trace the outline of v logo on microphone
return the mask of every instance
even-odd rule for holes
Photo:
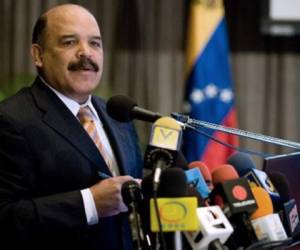
[[[161,130],[160,128],[161,134],[165,140],[173,133],[173,131],[169,131],[169,133],[167,134],[164,133],[168,130],[161,128]]]

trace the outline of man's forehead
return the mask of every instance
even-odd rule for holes
[[[66,20],[68,21],[54,22],[49,22],[48,25],[48,32],[50,32],[50,35],[57,35],[61,36],[76,35],[85,34],[91,36],[101,36],[99,28],[97,24],[95,23],[90,23],[84,24],[83,22],[77,21],[79,22],[74,21],[70,21]]]
[[[84,13],[93,17],[93,16],[88,10],[83,7],[79,5],[73,4],[62,4],[64,5],[59,5],[52,8],[45,12],[44,15],[49,16],[47,17],[54,16],[52,17],[61,16],[59,15],[64,16],[74,13]]]
[[[60,26],[60,24],[67,25],[65,24],[74,25],[89,23],[92,27],[94,26],[98,28],[98,24],[95,18],[89,11],[82,7],[77,5],[67,4],[65,5],[57,6],[45,13],[49,27],[52,26]]]
[[[91,33],[91,35],[96,36],[100,36],[100,30],[97,22],[93,16],[88,12],[86,11],[82,12],[70,11],[70,10],[66,12],[60,12],[50,13],[47,17],[47,25],[50,32],[54,32],[61,35],[76,34],[78,31],[83,32],[83,31]]]

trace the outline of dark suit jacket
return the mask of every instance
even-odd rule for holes
[[[88,227],[80,190],[91,186],[99,180],[97,170],[109,174],[108,169],[99,152],[79,122],[55,94],[37,78],[31,87],[22,89],[17,94],[0,104],[0,239],[1,249],[6,249],[2,246],[4,240],[9,242],[8,250],[18,246],[27,249],[131,249],[131,243],[126,214],[101,219],[98,225]],[[103,123],[118,161],[121,174],[141,177],[142,169],[141,158],[134,127],[129,123],[119,123],[109,117],[105,110],[105,103],[100,99],[93,96],[92,101]]]

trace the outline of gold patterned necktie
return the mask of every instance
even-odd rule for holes
[[[92,113],[89,107],[85,106],[86,107],[81,107],[77,115],[78,118],[80,122],[93,141],[97,147],[102,156],[111,172],[113,173],[112,166],[112,160],[109,156],[105,149],[105,148],[101,142],[100,137],[96,128],[96,125],[92,115]]]

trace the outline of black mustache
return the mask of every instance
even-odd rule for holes
[[[77,62],[73,62],[69,63],[68,68],[68,70],[75,71],[85,69],[90,69],[96,71],[96,72],[99,71],[99,66],[89,58],[87,57],[80,57],[79,61]]]

